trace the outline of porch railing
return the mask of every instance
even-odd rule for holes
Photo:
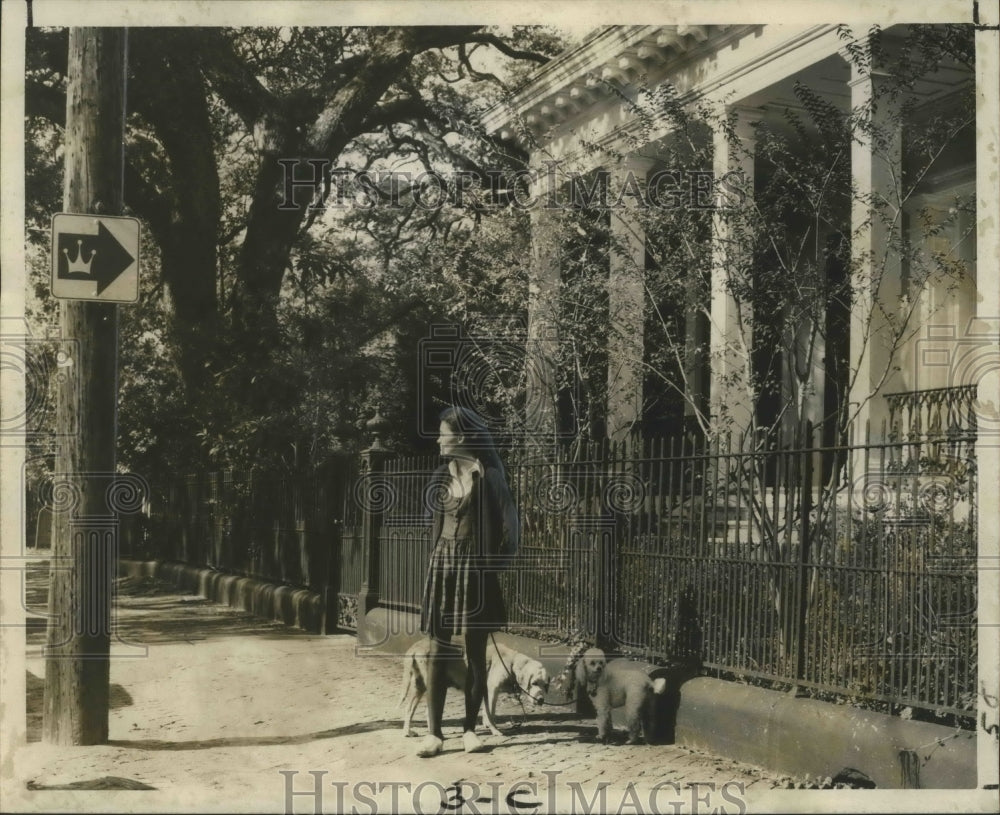
[[[884,396],[889,408],[888,426],[894,440],[939,442],[943,441],[962,442],[974,441],[977,433],[975,406],[977,395],[977,385],[962,386],[891,393]]]

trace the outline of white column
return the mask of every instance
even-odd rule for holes
[[[558,376],[556,367],[559,349],[558,328],[559,311],[561,238],[558,211],[544,206],[544,197],[538,195],[540,202],[530,212],[530,236],[531,258],[529,280],[526,370],[525,440],[533,446],[549,447],[556,439],[558,430],[557,413]]]
[[[977,444],[978,548],[978,657],[979,685],[977,689],[978,787],[997,786],[1000,763],[1000,742],[995,728],[1000,724],[1000,711],[997,700],[1000,695],[1000,542],[996,532],[1000,519],[1000,488],[996,474],[1000,471],[1000,348],[1000,278],[997,274],[981,273],[978,277],[978,294],[976,335],[982,338],[984,350],[991,349],[993,363],[980,366],[978,404],[992,408],[980,416]],[[1000,15],[996,3],[979,5],[981,27],[975,33],[977,96],[976,188],[978,221],[977,255],[987,260],[986,268],[1000,256],[1000,203],[997,184],[1000,167],[997,151],[1000,140],[1000,100],[996,93],[996,77],[1000,75],[1000,35],[997,30]]]
[[[608,287],[609,316],[607,404],[607,433],[609,438],[616,441],[625,437],[642,418],[643,400],[643,372],[645,276],[645,234],[637,216],[639,204],[636,195],[618,195],[624,189],[643,189],[651,161],[631,156],[611,171],[611,202],[619,201],[621,205],[612,207],[610,219],[611,247]]]
[[[862,71],[852,65],[851,102],[854,111],[866,111],[865,121],[870,123],[874,138],[863,128],[856,128],[851,149],[852,194],[851,211],[852,271],[852,301],[850,327],[850,410],[856,421],[859,434],[863,433],[866,421],[870,421],[873,440],[877,440],[882,421],[889,415],[882,394],[900,389],[900,378],[894,367],[899,361],[895,347],[898,343],[899,328],[895,324],[899,314],[902,280],[902,266],[899,251],[902,217],[901,161],[902,129],[898,109],[884,93],[891,77],[876,70]]]
[[[711,304],[704,300],[702,281],[692,279],[687,288],[688,298],[685,304],[685,340],[683,361],[685,382],[684,407],[684,426],[686,431],[701,427],[711,414],[709,399],[710,384],[704,370],[710,339],[705,311]],[[690,278],[703,274],[703,269],[689,269]]]
[[[755,397],[750,379],[752,338],[752,307],[747,298],[734,296],[732,286],[748,291],[751,280],[753,258],[741,237],[745,235],[746,218],[754,190],[755,123],[760,119],[760,112],[749,108],[733,108],[730,112],[735,114],[735,138],[731,141],[721,129],[715,130],[713,136],[714,171],[716,182],[727,176],[731,186],[739,183],[745,197],[743,202],[733,201],[731,206],[718,208],[713,223],[710,325],[710,350],[711,372],[710,403],[713,422],[718,431],[732,430],[735,435],[752,426],[755,408]]]

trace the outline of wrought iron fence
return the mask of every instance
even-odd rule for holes
[[[521,520],[521,550],[514,567],[502,576],[511,629],[557,638],[580,637],[651,660],[696,663],[712,674],[888,707],[910,706],[966,718],[975,712],[976,648],[976,475],[974,439],[963,436],[942,447],[934,437],[895,437],[885,427],[879,441],[849,437],[839,446],[820,446],[811,431],[781,447],[769,436],[740,441],[685,438],[579,445],[543,454],[522,449],[505,457]],[[396,608],[418,609],[430,551],[428,483],[439,461],[432,457],[395,458],[383,452],[306,480],[207,475],[172,486],[160,513],[167,541],[160,555],[309,586],[325,586],[339,598],[342,624],[357,613],[356,595]]]
[[[768,438],[736,445],[730,440],[705,444],[695,439],[594,446],[573,460],[527,461],[514,466],[529,545],[513,591],[537,618],[542,613],[623,651],[666,660],[698,659],[709,672],[752,680],[787,683],[819,692],[965,715],[973,712],[976,669],[975,469],[974,444],[934,450],[927,439],[872,443],[867,434],[862,443],[820,448],[809,436],[781,449]],[[569,573],[536,569],[562,552]]]
[[[380,600],[383,604],[415,611],[419,609],[431,548],[430,533],[431,499],[427,492],[431,476],[440,463],[438,458],[432,456],[402,457],[387,461],[383,476],[388,489],[378,537],[380,549]]]
[[[331,590],[347,597],[356,596],[363,582],[364,555],[360,533],[360,511],[345,487],[355,480],[356,462],[347,458],[322,470],[293,473],[271,473],[256,471],[226,471],[195,474],[155,487],[146,541],[128,541],[127,551],[131,557],[152,557],[185,563],[325,593]],[[350,608],[353,600],[340,604]]]

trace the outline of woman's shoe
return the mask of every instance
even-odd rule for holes
[[[443,740],[433,735],[426,736],[417,752],[418,757],[432,757],[440,753],[443,747]]]
[[[464,752],[471,753],[481,752],[486,749],[486,745],[481,740],[474,731],[466,730],[463,734]]]

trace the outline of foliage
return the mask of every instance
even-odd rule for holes
[[[371,209],[306,206],[325,202],[302,187],[294,189],[294,207],[280,208],[285,191],[279,158],[318,158],[346,172],[426,169],[444,173],[516,162],[481,131],[480,114],[508,92],[510,63],[540,64],[563,46],[551,30],[518,26],[505,31],[474,27],[350,28],[135,29],[131,31],[125,189],[128,212],[142,219],[145,238],[142,303],[122,312],[120,457],[123,465],[151,475],[208,466],[318,464],[344,441],[361,442],[359,426],[382,398],[413,399],[411,389],[397,390],[396,383],[418,378],[403,348],[419,336],[419,325],[451,318],[476,319],[458,296],[499,292],[497,306],[486,301],[480,312],[513,310],[502,273],[490,284],[482,273],[468,277],[477,238],[492,228],[474,208],[421,210],[405,187],[398,204]],[[37,248],[31,279],[37,321],[54,323],[53,301],[46,296],[43,252],[49,214],[58,211],[66,76],[66,31],[30,28],[27,33],[27,144],[29,245]],[[435,291],[450,282],[456,290]]]
[[[793,86],[794,104],[749,126],[717,100],[684,100],[671,84],[612,90],[636,120],[632,141],[620,148],[619,166],[610,173],[610,222],[581,227],[576,209],[559,213],[567,233],[577,227],[604,250],[590,254],[564,242],[558,315],[560,336],[595,338],[604,359],[577,353],[575,363],[598,376],[579,376],[594,403],[605,403],[607,372],[629,366],[644,373],[643,431],[695,430],[710,443],[734,433],[740,451],[760,453],[816,443],[804,435],[811,421],[833,445],[844,444],[847,427],[895,375],[901,352],[927,317],[925,291],[954,289],[969,271],[953,248],[928,252],[927,241],[952,231],[973,205],[971,196],[957,197],[947,213],[930,213],[919,201],[942,169],[964,161],[957,152],[974,127],[974,76],[970,60],[972,33],[968,26],[913,26],[901,40],[889,41],[877,27],[858,39],[847,27],[841,31],[853,79],[872,88],[870,99],[846,108],[800,81]],[[805,521],[800,515],[801,473],[787,472],[787,484],[776,484],[762,454],[728,469],[729,490],[750,511],[761,558],[776,564],[790,562]],[[650,187],[622,212],[630,197],[614,189],[629,168],[628,151],[653,161],[646,177],[666,172],[668,205],[655,205]],[[926,106],[920,85],[942,67],[967,72],[968,80],[946,105]],[[851,166],[858,145],[871,145],[875,173],[885,166],[899,169],[874,196],[853,182]],[[608,292],[628,288],[633,280],[642,280],[642,302],[619,324],[609,312]],[[738,317],[719,345],[709,341],[712,300],[728,296]],[[721,144],[712,135],[723,134],[733,167],[753,161],[752,189],[736,176],[711,178]],[[817,499],[820,521],[831,512],[843,471],[839,465],[822,474],[830,479]],[[871,368],[851,364],[849,344],[888,349]],[[780,581],[770,580],[768,591],[777,619],[785,619],[789,598]],[[637,324],[644,326],[643,346],[608,340],[634,331]],[[725,371],[713,384],[727,391],[707,399],[707,371]],[[767,500],[780,487],[794,510],[788,514]],[[576,416],[584,430],[600,437],[602,430],[583,410]],[[605,145],[583,145],[594,161],[606,161]],[[775,627],[781,652],[787,650],[788,631]],[[710,181],[704,204],[698,194],[706,173]],[[653,133],[670,133],[649,152]]]
[[[609,257],[616,261],[612,289],[635,276],[643,279],[643,349],[641,356],[626,343],[612,344],[608,360],[576,355],[584,369],[635,366],[645,377],[642,431],[675,431],[680,424],[710,437],[739,429],[752,439],[764,431],[779,430],[787,443],[809,421],[829,427],[833,441],[894,374],[900,353],[927,317],[925,291],[953,291],[970,272],[953,247],[928,251],[926,241],[952,233],[973,207],[972,196],[956,196],[945,213],[931,211],[920,199],[943,168],[965,161],[959,154],[974,130],[972,33],[967,26],[913,26],[901,41],[889,41],[876,27],[858,40],[848,27],[841,28],[851,69],[859,82],[873,83],[871,102],[847,108],[799,80],[792,89],[795,103],[756,122],[744,122],[720,100],[687,100],[668,82],[651,87],[609,88],[634,117],[635,125],[618,155],[604,145],[584,144],[584,152],[609,168],[611,222],[582,224],[576,208],[560,213],[566,233],[581,228],[604,252],[587,254],[569,244],[562,253],[561,334],[602,338],[633,330],[635,318],[618,325],[608,314],[605,292]],[[902,165],[902,174],[890,178],[888,193],[872,196],[852,185],[852,151],[858,143],[872,143],[875,167]],[[720,276],[716,284],[733,300],[739,323],[721,346],[710,343],[712,267]],[[968,73],[968,83],[944,103],[928,107],[920,84],[944,66]],[[848,338],[859,346],[883,346],[889,361],[872,371],[870,387],[849,358]],[[754,161],[754,179],[740,178],[737,170],[713,180],[715,133],[725,135],[734,165]],[[651,163],[646,175],[660,180],[634,195],[614,184],[630,170],[629,151]],[[749,425],[724,399],[707,400],[708,370],[727,371],[719,381],[747,410]],[[666,130],[670,135],[650,151],[649,140]],[[852,209],[866,211],[869,217],[852,225]],[[633,248],[637,237],[644,239],[645,257]],[[894,133],[906,132],[900,156]],[[558,183],[577,183],[567,174]],[[581,414],[584,429],[593,424]]]

